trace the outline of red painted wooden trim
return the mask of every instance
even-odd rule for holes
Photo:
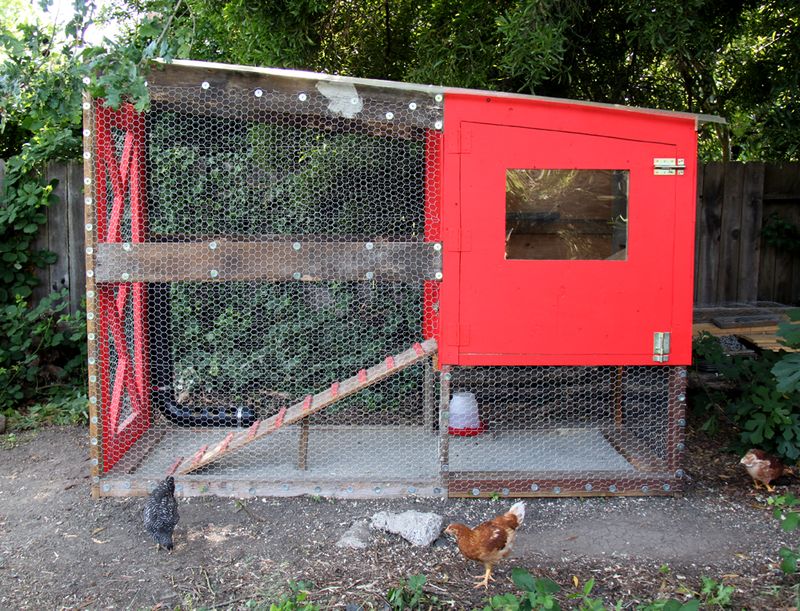
[[[368,382],[367,381],[367,374],[366,369],[363,369],[359,370],[357,375],[359,382],[364,383]]]
[[[330,387],[331,395],[334,397],[338,396],[340,384],[339,381],[335,381]]]
[[[178,467],[183,461],[184,457],[180,455],[165,473],[165,476],[169,476],[174,474]]]
[[[108,472],[150,426],[150,387],[146,285],[141,283],[125,284],[98,285],[98,333],[100,344],[100,410],[102,422],[103,469]],[[105,107],[100,99],[95,104],[95,140],[94,193],[96,214],[95,227],[98,243],[122,242],[122,224],[126,216],[126,201],[130,201],[132,242],[144,242],[146,229],[144,116],[127,103],[118,111]],[[129,295],[132,299],[133,336],[130,344],[124,330]],[[125,132],[121,156],[118,160],[111,128]],[[131,413],[124,421],[120,421],[126,393],[130,399]],[[118,367],[112,373],[110,365],[110,343],[113,339]],[[110,203],[107,194],[110,183],[112,194]]]
[[[247,435],[246,440],[249,441],[253,439],[257,433],[260,426],[261,420],[257,420],[249,427]]]
[[[425,354],[425,352],[420,343],[416,342],[413,344],[413,348],[417,355],[421,356]]]
[[[279,429],[282,425],[284,420],[287,409],[287,407],[280,408],[280,410],[276,418],[273,428],[275,430]]]
[[[425,242],[441,242],[442,238],[441,231],[441,200],[443,135],[441,131],[427,129],[425,137],[425,146],[424,211],[425,215],[424,238]],[[439,322],[439,312],[433,308],[433,304],[439,301],[439,283],[435,281],[424,281],[423,286],[423,310],[422,335],[425,339],[438,338]]]
[[[234,432],[229,432],[220,444],[216,451],[220,453],[225,451],[230,443],[234,436]]]
[[[313,396],[309,394],[304,399],[302,406],[302,411],[307,411],[311,408],[313,399]]]
[[[200,462],[204,455],[208,447],[207,443],[201,447],[195,454],[192,459],[190,465],[194,465]]]
[[[395,360],[393,355],[386,356],[385,363],[388,369],[393,369],[395,366]]]

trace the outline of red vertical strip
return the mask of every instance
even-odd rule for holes
[[[115,454],[114,435],[116,428],[116,421],[112,419],[110,408],[112,401],[112,392],[111,387],[113,378],[110,361],[110,338],[108,322],[108,314],[114,307],[114,285],[106,284],[98,284],[96,288],[97,308],[97,325],[99,352],[99,385],[100,389],[99,408],[102,444],[103,472],[107,472],[120,457]]]
[[[147,296],[145,283],[128,284],[98,284],[98,333],[100,342],[101,404],[100,410],[103,427],[103,469],[108,472],[150,426],[150,395],[147,332]],[[127,206],[130,201],[132,242],[143,242],[146,234],[145,166],[144,117],[129,104],[114,112],[97,100],[95,125],[96,151],[94,190],[98,242],[121,243]],[[132,297],[132,314],[133,334],[131,347],[125,331],[128,297]],[[124,132],[123,149],[118,157],[111,128]],[[130,402],[131,414],[121,422],[126,395]],[[116,371],[111,370],[111,345],[112,339],[116,358]]]
[[[424,179],[425,199],[425,225],[424,236],[426,242],[436,242],[441,240],[441,168],[442,132],[434,130],[427,130],[425,138],[425,175]]]
[[[441,242],[441,187],[442,179],[441,170],[442,132],[434,130],[427,130],[425,138],[425,171],[424,184],[425,200],[424,204],[425,216],[424,238],[426,242]],[[423,323],[422,334],[425,339],[438,338],[439,318],[438,306],[439,302],[439,281],[425,281],[423,285]]]
[[[96,212],[95,227],[98,242],[107,242],[107,217],[108,213],[107,190],[107,176],[106,165],[111,145],[111,136],[108,116],[110,111],[104,107],[101,101],[95,101],[95,116],[94,131],[96,148],[95,153],[95,170],[93,196]]]
[[[131,138],[131,153],[129,174],[132,242],[137,243],[144,242],[146,235],[145,218],[146,220],[144,118],[140,113],[136,113],[131,105],[126,105],[128,134]],[[133,331],[135,371],[135,381],[141,401],[142,420],[148,423],[150,419],[150,379],[147,316],[147,286],[143,283],[133,283]]]

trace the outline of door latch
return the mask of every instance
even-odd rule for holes
[[[669,360],[670,346],[670,332],[654,332],[653,353],[653,361],[661,363],[668,362]]]
[[[654,158],[654,175],[683,175],[685,171],[685,158]]]

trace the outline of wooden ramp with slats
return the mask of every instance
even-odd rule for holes
[[[257,440],[273,433],[285,425],[296,423],[313,414],[329,407],[337,402],[366,388],[436,353],[437,345],[435,338],[416,344],[399,354],[387,357],[384,361],[369,368],[360,370],[357,374],[340,382],[335,382],[327,389],[314,395],[308,395],[301,401],[289,407],[282,407],[278,413],[263,421],[257,420],[248,429],[237,432],[230,432],[219,442],[213,446],[205,445],[199,448],[195,454],[187,459],[177,458],[169,472],[184,475],[206,466],[244,447]]]

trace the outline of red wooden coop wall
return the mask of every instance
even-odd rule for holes
[[[442,201],[443,280],[440,287],[441,327],[439,346],[440,363],[448,365],[682,365],[691,363],[693,246],[696,173],[696,125],[692,118],[558,101],[487,96],[468,93],[448,93],[445,98]],[[602,169],[630,169],[631,187],[628,260],[623,261],[589,260],[532,261],[503,259],[502,247],[478,252],[480,244],[504,242],[501,226],[505,221],[505,182],[501,158],[524,158],[526,145],[546,163],[521,167]],[[659,320],[662,327],[651,330],[672,333],[669,362],[657,364],[653,359],[652,333],[646,338],[635,323],[637,318]],[[686,171],[680,176],[653,176],[653,157],[685,158]],[[566,293],[584,291],[584,302],[577,296],[559,310],[549,287]],[[576,159],[569,168],[547,165],[548,157]],[[528,142],[511,142],[507,135],[523,133],[541,134]],[[486,273],[475,287],[476,270],[467,275],[465,265],[485,266]],[[608,286],[618,277],[627,279],[626,290]],[[640,283],[657,289],[651,296],[634,288]],[[491,349],[471,345],[482,337]],[[466,156],[482,154],[483,166]],[[552,148],[537,151],[540,140]],[[650,227],[649,233],[636,232],[636,227]],[[649,198],[667,203],[649,205]],[[586,141],[585,149],[573,144]],[[606,161],[614,152],[617,161]]]

